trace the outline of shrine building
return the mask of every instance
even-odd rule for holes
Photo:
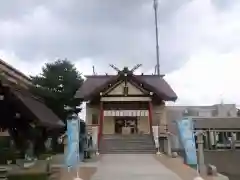
[[[145,134],[151,135],[153,132],[153,127],[158,125],[158,136],[166,137],[167,131],[167,125],[165,103],[167,101],[174,101],[177,99],[177,95],[165,80],[163,76],[153,75],[135,75],[134,70],[140,66],[138,65],[131,70],[126,67],[122,70],[120,70],[112,65],[117,72],[117,75],[94,75],[86,76],[86,80],[81,87],[76,93],[76,97],[86,102],[86,125],[98,128],[98,139],[99,141],[103,135],[132,135]]]

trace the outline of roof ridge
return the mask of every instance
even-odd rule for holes
[[[150,88],[148,89],[157,93],[155,94],[165,100],[170,101],[174,101],[178,98],[176,94],[167,82],[161,76],[153,75],[130,75],[131,78],[141,84],[146,84],[146,88]],[[118,78],[119,75],[93,75],[89,76],[85,76],[86,78],[85,83],[78,89],[76,94],[75,97],[87,100],[96,92],[100,89],[108,85],[106,84],[110,82],[108,81],[115,81],[114,79]]]
[[[0,64],[4,65],[5,66],[16,73],[24,78],[29,81],[31,81],[31,78],[26,75],[19,70],[13,67],[13,66],[6,62],[1,59],[0,60]]]
[[[3,85],[4,83],[6,87],[7,86],[12,90],[20,93],[25,96],[28,95],[26,96],[30,96],[36,100],[40,102],[44,103],[44,99],[40,97],[33,94],[30,90],[31,89],[27,89],[23,87],[18,84],[16,84],[6,79],[5,81],[4,79]]]
[[[84,77],[89,78],[95,77],[94,78],[108,77],[119,76],[117,75],[110,74],[106,75],[102,74],[103,75],[84,75]],[[164,76],[165,75],[158,76],[158,75],[144,74],[143,75],[139,74],[133,74],[133,76],[142,77],[152,77],[157,78],[158,77],[163,78]]]

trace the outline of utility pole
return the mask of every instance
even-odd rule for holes
[[[155,25],[156,41],[156,54],[157,62],[156,67],[157,75],[161,76],[160,75],[160,69],[159,54],[159,49],[158,34],[158,17],[157,13],[158,7],[158,0],[153,0],[153,5],[155,17]]]

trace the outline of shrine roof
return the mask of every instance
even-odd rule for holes
[[[148,89],[163,99],[161,100],[170,101],[174,101],[178,98],[176,94],[170,86],[164,79],[163,76],[153,75],[138,75],[128,74],[129,78],[139,84],[143,84],[143,86],[148,88]],[[86,76],[86,79],[82,86],[80,87],[76,93],[75,97],[81,99],[88,101],[93,95],[95,95],[100,92],[104,88],[108,86],[108,85],[118,81],[121,75],[119,74],[117,75],[96,75]]]
[[[4,83],[0,82],[0,85],[4,88],[8,88],[11,93],[21,102],[20,107],[21,105],[21,110],[29,112],[30,113],[27,113],[30,117],[37,120],[37,125],[46,127],[51,128],[61,128],[65,126],[64,124],[54,112],[45,105],[42,99],[34,95],[27,89],[23,88],[20,86],[11,82],[4,80]]]

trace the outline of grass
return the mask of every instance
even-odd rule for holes
[[[23,174],[21,175],[12,175],[7,178],[10,180],[46,180],[48,179],[47,174],[26,174],[28,175]]]

